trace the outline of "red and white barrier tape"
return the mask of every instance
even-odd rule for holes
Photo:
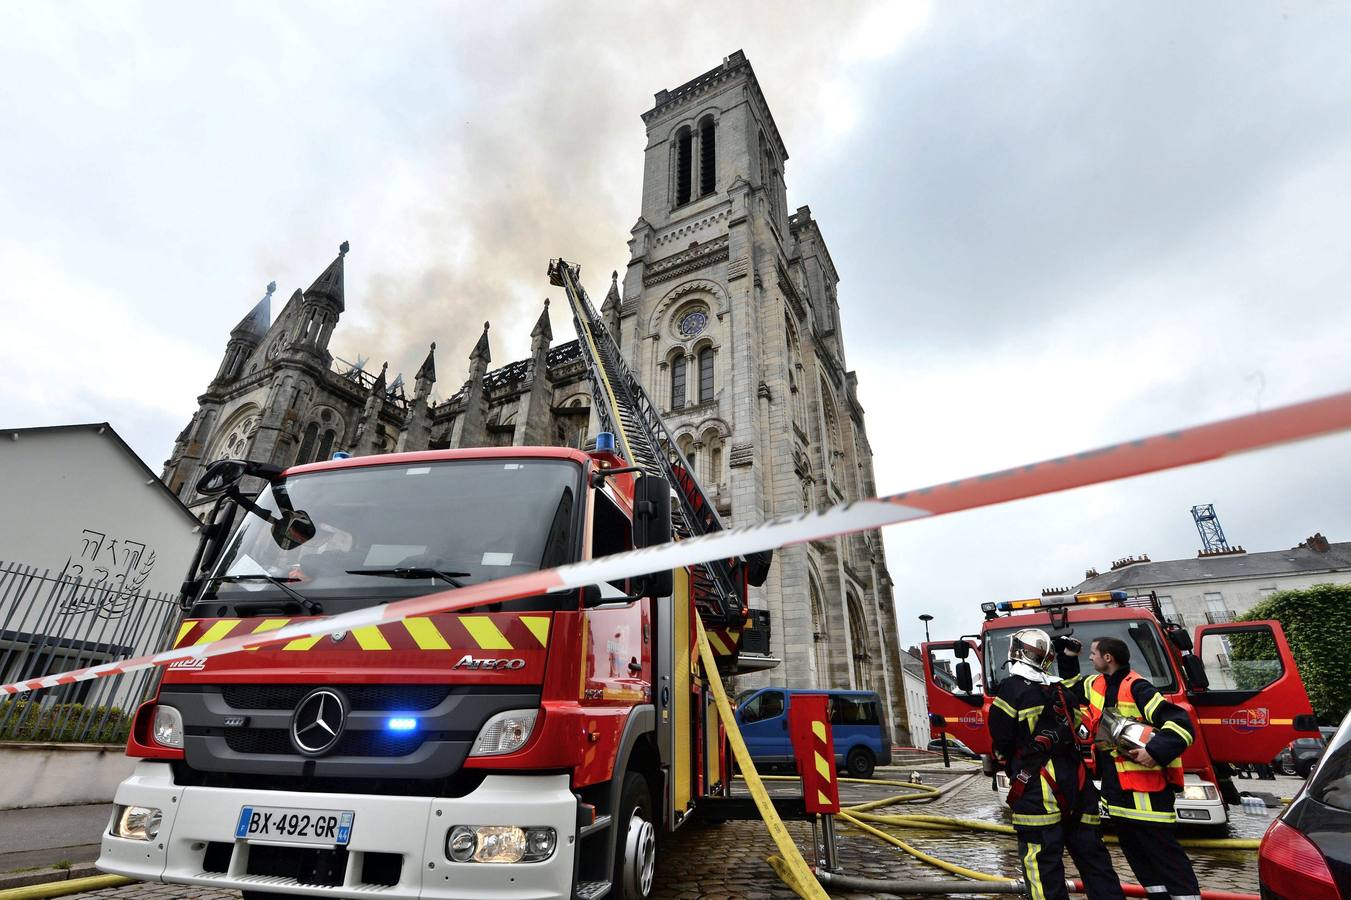
[[[837,506],[791,518],[778,519],[658,546],[296,623],[268,632],[245,635],[0,686],[0,696],[142,670],[190,658],[214,657],[251,648],[472,607],[704,563],[911,520],[945,514],[1206,461],[1351,428],[1351,391],[1324,398],[926,488]]]

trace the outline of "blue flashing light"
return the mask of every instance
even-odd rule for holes
[[[389,731],[406,732],[416,730],[417,726],[417,719],[412,717],[393,717],[387,720],[386,726]]]
[[[1012,610],[1012,605],[1010,601],[1001,601],[996,604],[997,610],[1006,612]]]
[[[596,434],[596,451],[609,451],[613,452],[615,449],[615,437],[613,433],[603,431]]]
[[[342,460],[351,458],[351,454],[345,451],[335,451],[330,458],[333,460]]]

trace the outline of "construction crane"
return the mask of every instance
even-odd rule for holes
[[[1195,523],[1203,543],[1203,553],[1209,554],[1230,552],[1232,548],[1228,544],[1213,504],[1192,506],[1191,511]]]
[[[665,477],[675,490],[678,502],[672,504],[673,533],[678,541],[724,529],[716,509],[699,484],[691,466],[678,447],[650,397],[625,364],[618,345],[580,283],[580,267],[557,258],[549,263],[550,282],[564,289],[572,311],[574,325],[591,378],[594,405],[601,430],[615,434],[618,453],[644,474]],[[690,570],[695,586],[695,602],[706,627],[741,628],[749,613],[743,582],[759,587],[767,576],[771,556],[765,554],[746,559],[718,560]]]

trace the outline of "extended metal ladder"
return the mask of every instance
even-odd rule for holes
[[[654,403],[624,362],[619,347],[579,282],[579,267],[558,258],[549,263],[550,283],[564,288],[573,313],[574,325],[591,377],[594,404],[602,431],[614,433],[620,454],[643,473],[665,477],[675,490],[679,502],[672,504],[672,529],[677,540],[719,531],[724,527],[713,505],[694,476],[691,467],[662,420]],[[718,560],[692,569],[695,605],[706,627],[741,626],[745,621],[748,609],[742,588],[744,560]]]

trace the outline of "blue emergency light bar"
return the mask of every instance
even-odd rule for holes
[[[613,452],[615,449],[615,435],[610,432],[602,431],[597,433],[595,449],[598,451],[609,451]]]
[[[1102,603],[1127,600],[1128,595],[1127,591],[1116,590],[1101,592],[1091,592],[1069,595],[1056,595],[1012,601],[1003,601],[993,605],[998,610],[1004,612],[1032,609],[1058,607],[1073,605]]]

